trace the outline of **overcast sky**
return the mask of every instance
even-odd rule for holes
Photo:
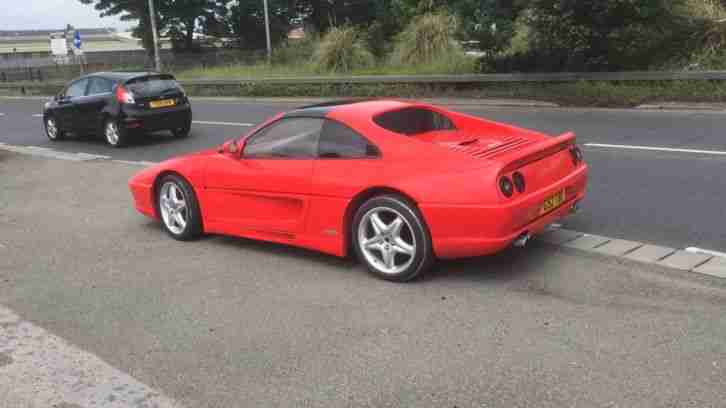
[[[47,29],[57,29],[64,28],[67,23],[80,28],[95,28],[106,27],[127,28],[130,24],[119,21],[117,17],[99,17],[99,12],[91,5],[85,5],[76,0],[22,0],[18,1],[0,0],[5,4],[0,13],[0,30]]]

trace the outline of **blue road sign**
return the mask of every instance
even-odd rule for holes
[[[80,33],[79,31],[75,31],[74,36],[73,43],[75,48],[80,49],[82,44],[81,40]]]

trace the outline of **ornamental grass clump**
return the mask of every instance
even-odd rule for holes
[[[349,26],[333,27],[323,36],[319,43],[313,56],[313,62],[317,70],[321,72],[350,72],[358,68],[363,68],[371,66],[374,62],[374,56],[367,48],[365,40],[361,34],[356,28]]]
[[[392,57],[392,63],[400,65],[415,65],[431,63],[453,58],[458,60],[464,57],[463,49],[456,39],[457,19],[453,15],[443,12],[430,12],[417,17],[397,36],[394,51]]]

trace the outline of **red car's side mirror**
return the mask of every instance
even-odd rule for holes
[[[236,157],[241,157],[244,146],[244,141],[233,140],[229,140],[223,144],[219,151],[220,153]]]

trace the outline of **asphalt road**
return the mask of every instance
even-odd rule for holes
[[[524,250],[511,250],[494,257],[443,263],[418,283],[400,285],[375,279],[353,262],[282,246],[216,236],[185,244],[168,238],[159,225],[133,212],[126,188],[119,188],[139,167],[108,161],[72,162],[17,155],[0,150],[0,303],[25,319],[20,324],[0,306],[0,405],[14,407],[145,407],[162,394],[188,407],[535,407],[722,407],[726,397],[726,290],[722,280],[575,253],[536,244]],[[90,387],[102,404],[76,403]],[[47,391],[66,387],[70,390],[61,395]],[[70,342],[66,344],[39,328]]]
[[[692,246],[726,252],[726,229],[724,225],[724,205],[726,199],[726,156],[684,152],[640,151],[584,146],[586,158],[592,169],[589,193],[582,212],[565,221],[564,227],[583,232],[680,248]],[[473,114],[555,134],[574,129],[580,143],[637,145],[725,152],[726,148],[726,114],[710,112],[639,111],[629,110],[532,108],[500,108],[468,106],[453,108]],[[249,127],[234,124],[255,124],[276,113],[297,106],[289,103],[249,103],[226,101],[193,100],[195,125],[191,136],[184,141],[162,136],[149,137],[121,150],[109,148],[100,140],[71,140],[60,143],[50,143],[44,135],[40,118],[32,116],[39,112],[42,101],[35,99],[0,99],[0,139],[2,143],[51,147],[58,150],[84,152],[111,156],[118,159],[158,161],[180,154],[218,145],[245,132]]]

